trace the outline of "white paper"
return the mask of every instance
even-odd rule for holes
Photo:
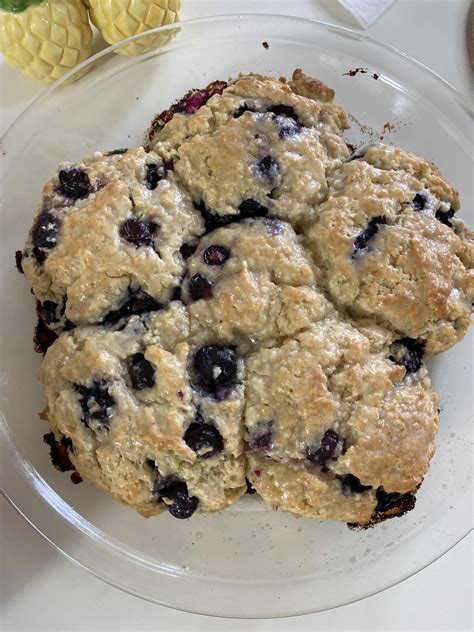
[[[340,4],[353,14],[363,28],[368,28],[389,9],[396,0],[339,0]]]

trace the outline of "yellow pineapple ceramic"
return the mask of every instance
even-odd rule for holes
[[[7,62],[12,66],[18,68],[26,75],[49,84],[91,55],[92,31],[89,23],[87,9],[83,0],[0,0],[0,50],[4,55]]]
[[[131,36],[141,33],[153,28],[179,21],[179,12],[181,0],[87,0],[92,22],[100,31],[107,43],[113,44]],[[162,46],[175,32],[174,30],[165,33],[151,36],[117,49],[117,53],[126,55],[139,54],[156,47]]]

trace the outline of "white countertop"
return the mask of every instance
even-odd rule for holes
[[[472,560],[474,539],[472,533],[437,562],[401,584],[363,601],[320,614],[281,620],[227,620],[181,613],[143,601],[104,584],[60,556],[0,498],[1,569],[0,592],[1,596],[0,629],[6,631],[126,631],[158,630],[163,631],[258,631],[263,630],[295,632],[314,630],[430,630],[473,630],[473,591]],[[397,0],[394,6],[367,31],[373,37],[386,42],[418,59],[441,75],[465,95],[472,95],[473,76],[469,66],[465,34],[470,0]],[[320,19],[353,28],[359,27],[351,15],[332,0],[183,0],[182,19],[206,15],[243,12],[285,13]],[[41,85],[25,78],[0,60],[0,133],[4,133],[10,124],[42,89]]]

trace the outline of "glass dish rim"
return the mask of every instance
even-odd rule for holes
[[[44,99],[61,87],[72,77],[87,67],[91,67],[103,58],[107,58],[119,48],[148,36],[189,26],[225,22],[237,22],[250,19],[262,22],[267,20],[292,21],[315,25],[340,34],[346,34],[386,50],[400,57],[423,72],[429,74],[442,88],[447,89],[463,109],[474,117],[474,106],[470,104],[468,98],[440,75],[415,58],[392,46],[357,30],[320,20],[285,14],[259,13],[229,13],[186,20],[149,30],[107,47],[87,59],[41,91],[9,126],[1,139],[7,139],[13,134],[18,123]],[[27,459],[22,456],[15,443],[13,434],[4,415],[0,413],[0,431],[7,448],[22,457],[12,468],[45,505],[54,510],[67,528],[79,531],[97,546],[106,545],[107,553],[116,554],[115,545],[110,549],[111,540],[115,541],[80,515],[82,525],[60,510],[60,505],[65,502],[49,485]],[[141,598],[178,611],[187,612],[220,618],[247,619],[245,615],[236,616],[211,614],[170,604],[121,585],[72,555],[51,539],[34,522],[15,502],[11,495],[2,487],[1,492],[9,504],[55,549],[68,559],[108,584]],[[472,526],[450,546],[415,571],[411,571],[376,591],[351,599],[340,604],[317,610],[309,610],[296,614],[276,615],[270,618],[286,618],[330,610],[357,602],[380,593],[412,577],[443,557],[473,530]],[[130,554],[128,545],[121,545],[120,554],[130,561],[138,556]],[[133,57],[142,59],[156,54],[164,47],[159,47]],[[50,494],[43,493],[47,489],[51,490],[54,496],[58,496],[60,502],[53,502]],[[32,478],[37,479],[37,484],[32,485]],[[269,617],[251,616],[256,619]],[[198,579],[199,575],[194,575],[192,579]]]

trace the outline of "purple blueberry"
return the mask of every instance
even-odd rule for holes
[[[15,264],[18,271],[22,274],[24,274],[23,268],[22,265],[23,254],[21,250],[17,250],[15,253]]]
[[[93,190],[88,174],[84,170],[74,167],[72,168],[62,169],[58,175],[60,183],[56,190],[65,197],[73,199],[81,199],[87,197]]]
[[[428,199],[425,195],[421,193],[417,193],[413,199],[412,202],[413,210],[417,212],[423,211],[428,203]]]
[[[453,226],[450,220],[454,217],[455,213],[454,209],[450,208],[450,209],[446,211],[442,211],[441,209],[438,209],[435,214],[436,219],[437,219],[443,224],[451,228],[453,227]]]
[[[158,223],[151,221],[143,221],[136,218],[130,218],[123,223],[119,231],[120,236],[137,247],[142,246],[149,246],[153,245],[153,237],[158,227]]]
[[[295,111],[293,107],[282,104],[277,104],[279,105],[274,105],[268,108],[266,112],[270,112],[278,116],[282,116],[293,119],[293,120],[298,121],[298,118]]]
[[[105,156],[110,156],[122,154],[126,153],[128,150],[128,148],[119,148],[121,149],[117,149],[109,151],[105,153]]]
[[[41,316],[41,311],[42,307],[40,302],[36,301],[37,323],[34,333],[34,347],[35,351],[44,355],[49,347],[54,343],[58,336],[53,330],[51,330],[45,321]]]
[[[214,81],[205,88],[201,90],[197,89],[191,90],[180,100],[171,106],[170,110],[172,114],[180,112],[191,114],[197,111],[201,107],[213,96],[217,94],[221,94],[227,85],[227,82],[221,81]]]
[[[230,348],[213,345],[209,345],[200,348],[195,354],[193,362],[193,367],[195,376],[194,385],[199,390],[206,394],[212,395],[218,399],[225,397],[228,389],[236,384],[237,372],[237,359],[234,350]]]
[[[240,219],[240,215],[219,215],[213,212],[207,208],[203,201],[195,204],[195,208],[200,211],[205,223],[206,232],[209,232],[217,228],[228,225]]]
[[[147,171],[145,179],[146,185],[148,189],[153,190],[157,187],[159,181],[164,179],[167,173],[167,169],[165,165],[159,166],[156,164],[146,164]]]
[[[180,248],[180,252],[183,258],[186,259],[193,255],[197,248],[197,245],[190,244],[184,243]]]
[[[234,112],[233,117],[235,118],[239,118],[246,112],[255,112],[255,110],[247,104],[243,103],[244,104],[240,105],[238,109]]]
[[[69,450],[73,450],[71,439],[63,436],[60,441],[57,441],[53,432],[43,435],[43,440],[50,448],[50,458],[55,468],[62,472],[73,470],[75,470],[74,466],[71,462],[69,456]]]
[[[276,105],[269,108],[267,111],[275,115],[277,124],[279,129],[279,136],[281,139],[285,139],[301,132],[302,127],[294,110],[291,106],[281,105]]]
[[[257,163],[257,170],[259,175],[270,180],[275,180],[279,175],[280,171],[278,163],[275,159],[270,156],[266,156]]]
[[[340,441],[339,436],[335,431],[330,429],[326,431],[321,440],[320,445],[317,449],[308,451],[307,456],[307,460],[314,464],[321,465],[326,470],[326,464],[328,460],[332,459]]]
[[[240,205],[238,209],[240,213],[236,214],[218,215],[207,208],[203,202],[195,203],[196,209],[200,211],[205,222],[206,232],[209,232],[217,228],[222,227],[249,217],[265,217],[268,213],[268,208],[253,199],[245,199]]]
[[[70,478],[73,484],[78,484],[84,481],[83,480],[83,479],[79,473],[80,472],[75,471],[71,474]]]
[[[366,249],[369,243],[375,236],[378,232],[380,227],[386,224],[386,220],[384,216],[377,216],[370,219],[368,223],[367,228],[358,235],[354,241],[353,251],[353,257],[360,251]]]
[[[273,446],[273,421],[259,421],[255,426],[249,441],[249,451],[265,452],[271,450]]]
[[[185,442],[192,450],[198,454],[198,458],[207,459],[222,451],[224,447],[223,439],[217,428],[213,424],[198,422],[191,423],[184,434],[183,438]]]
[[[155,384],[155,369],[152,363],[145,358],[143,353],[135,353],[130,359],[128,371],[132,387],[137,390],[142,390],[153,387]]]
[[[79,401],[82,411],[81,421],[89,428],[89,421],[97,421],[103,428],[108,429],[110,424],[112,413],[116,403],[114,398],[109,392],[110,384],[104,378],[100,378],[93,381],[92,387],[88,387],[79,384],[75,384],[75,389],[79,395]]]
[[[269,235],[274,236],[278,235],[283,233],[284,227],[284,223],[276,218],[264,218],[262,221]]]
[[[210,266],[218,266],[222,265],[229,259],[230,255],[230,250],[226,246],[220,245],[211,245],[204,251],[203,255],[203,259],[206,264]]]
[[[375,513],[383,513],[387,511],[395,509],[403,513],[410,510],[414,507],[416,500],[414,494],[408,493],[386,492],[381,486],[376,490],[377,505],[375,508]]]
[[[372,489],[372,486],[362,484],[359,478],[351,474],[345,474],[347,475],[338,476],[339,481],[341,485],[343,494],[347,496],[355,493],[359,494],[371,489]]]
[[[32,248],[32,253],[38,265],[42,265],[46,259],[46,255],[45,251],[37,247]]]
[[[54,323],[58,322],[59,319],[57,315],[58,304],[49,300],[47,300],[42,303],[40,312],[40,316],[47,324]]]
[[[153,297],[141,289],[137,290],[129,289],[127,297],[119,309],[109,312],[103,319],[101,324],[108,326],[114,326],[119,323],[122,325],[121,321],[128,318],[133,315],[140,315],[146,313],[160,310],[163,306]]]
[[[239,210],[242,217],[265,217],[268,213],[268,208],[253,199],[245,199],[239,206]]]
[[[36,218],[31,231],[31,239],[33,247],[33,253],[38,261],[38,256],[41,252],[40,258],[47,254],[43,252],[44,249],[48,250],[53,248],[56,244],[59,227],[59,219],[55,216],[47,209],[43,209]],[[43,263],[44,258],[43,261],[37,263]]]
[[[425,343],[416,339],[405,337],[394,342],[391,346],[391,355],[388,356],[390,360],[395,363],[405,367],[407,374],[415,373],[419,370],[423,363],[423,358]]]
[[[171,501],[167,506],[169,513],[174,517],[180,519],[188,519],[196,511],[199,501],[197,497],[189,495],[187,484],[183,481],[166,479],[155,487],[155,492],[160,502],[164,499]]]
[[[196,301],[202,299],[207,300],[213,297],[212,286],[212,282],[199,272],[191,277],[189,285],[189,289],[190,295],[193,301]]]

